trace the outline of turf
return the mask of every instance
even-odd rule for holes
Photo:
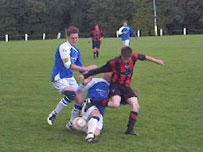
[[[52,127],[48,126],[46,119],[48,115],[55,107],[58,102],[62,97],[53,87],[50,81],[50,77],[54,60],[54,56],[57,46],[66,40],[24,41],[20,41],[0,42],[0,151],[5,152],[18,151],[22,152],[35,151],[44,152],[59,151],[80,152],[84,151],[93,152],[93,151],[102,152],[112,151],[119,152],[127,151],[150,152],[200,152],[203,148],[203,61],[203,50],[202,35],[196,35],[192,36],[175,36],[153,37],[144,37],[136,40],[132,38],[131,46],[135,51],[165,60],[165,65],[161,66],[148,62],[138,61],[134,70],[134,75],[131,86],[138,88],[140,92],[139,101],[141,108],[138,121],[136,125],[136,130],[140,135],[136,137],[128,136],[124,135],[130,109],[129,105],[122,106],[117,109],[107,109],[104,118],[105,121],[103,134],[98,138],[98,144],[88,144],[84,141],[85,133],[69,132],[65,130],[65,125],[69,119],[73,104],[61,113]],[[78,45],[81,51],[83,61],[84,65],[95,64],[99,66],[103,64],[109,59],[119,55],[121,47],[121,40],[117,38],[108,38],[103,40],[99,59],[93,60],[92,54],[91,45],[87,43],[87,39],[80,39]]]

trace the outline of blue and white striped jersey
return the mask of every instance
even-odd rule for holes
[[[83,65],[81,61],[80,52],[78,48],[74,46],[73,46],[67,41],[59,46],[56,51],[55,58],[55,62],[52,73],[52,78],[51,76],[52,81],[56,81],[62,78],[68,78],[73,77],[73,70],[69,69],[71,68],[68,69],[65,67],[63,62],[62,59],[66,59],[70,64],[75,64],[79,66],[83,67]]]

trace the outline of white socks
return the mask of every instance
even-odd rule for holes
[[[82,108],[81,106],[75,104],[71,112],[71,116],[70,121],[73,122],[73,120],[77,117],[79,117],[80,113],[80,112]]]
[[[64,108],[65,107],[66,107],[70,104],[68,102],[64,102],[64,98],[62,99],[61,100],[58,104],[54,111],[52,113],[56,115],[60,113]]]
[[[99,118],[98,116],[93,116],[88,122],[88,129],[87,134],[92,133],[94,134],[97,127],[98,126]]]

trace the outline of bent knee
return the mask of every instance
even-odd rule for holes
[[[101,117],[101,115],[99,111],[95,109],[95,110],[92,111],[90,115],[92,118],[92,116],[96,116]]]
[[[140,108],[140,107],[139,103],[136,103],[132,105],[132,107],[133,111],[138,112]]]
[[[120,103],[116,102],[114,102],[112,107],[114,108],[118,108],[120,105]]]

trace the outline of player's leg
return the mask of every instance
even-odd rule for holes
[[[87,100],[87,104],[85,110],[86,110],[92,106],[95,105],[97,105],[105,107],[116,108],[120,106],[121,98],[122,86],[115,84],[111,84],[110,89],[109,96],[110,94],[111,100],[107,99],[99,100],[85,99]]]
[[[96,57],[96,53],[97,49],[96,51],[96,45],[95,41],[92,41],[92,46],[93,52],[93,56],[94,60]]]
[[[53,123],[56,117],[64,108],[65,107],[67,107],[72,101],[73,100],[75,99],[75,95],[76,96],[74,91],[72,91],[71,87],[68,87],[64,88],[63,92],[60,93],[65,95],[65,97],[61,99],[54,110],[50,113],[48,119],[47,117],[47,121],[49,125],[53,125]]]
[[[93,56],[95,60],[97,57],[97,48],[95,46],[94,49]]]
[[[86,99],[83,104],[83,107],[81,113],[83,118],[88,121],[87,132],[86,130],[87,136],[85,138],[86,141],[92,143],[93,141],[94,143],[96,139],[95,138],[95,134],[97,134],[98,122],[99,124],[101,115],[97,107],[95,106],[90,107],[87,111],[85,111],[85,107],[87,103],[86,104]]]
[[[122,41],[123,47],[126,47],[130,45],[130,40],[124,40]]]
[[[107,105],[108,107],[113,108],[118,108],[120,105],[121,100],[121,96],[119,95],[115,95],[111,97],[111,101],[110,99]]]
[[[99,55],[99,50],[100,49],[96,48],[96,56],[98,59]]]
[[[78,85],[75,79],[73,77],[71,82],[70,80],[71,86],[71,87],[75,92],[75,97],[74,99],[76,104],[74,106],[71,112],[71,116],[69,121],[66,125],[66,127],[68,130],[72,130],[72,123],[74,119],[80,115],[80,112],[82,108],[82,103],[83,99],[82,94],[81,92],[77,92]]]
[[[125,42],[126,41],[122,40],[122,46],[125,47]]]
[[[99,56],[99,51],[101,42],[99,41],[97,41],[96,46],[96,50],[97,48],[96,53],[97,59]]]
[[[97,127],[95,131],[95,136],[99,136],[102,132],[103,128],[103,116],[101,114],[100,119],[98,123]]]
[[[78,85],[75,79],[72,77],[73,78],[69,78],[61,79],[55,82],[53,82],[54,87],[58,90],[60,94],[64,94],[65,96],[65,97],[61,99],[54,110],[52,111],[47,119],[47,121],[49,125],[53,125],[54,119],[55,121],[56,115],[57,115],[66,107],[76,98],[77,94],[76,95],[75,91],[78,86]],[[81,106],[82,98],[81,101],[79,104],[75,105],[73,109],[81,109]],[[79,115],[77,111],[76,110],[72,110],[72,116],[75,112],[76,113]],[[75,117],[77,117],[76,115]]]
[[[134,131],[134,127],[138,117],[138,113],[140,108],[137,97],[136,96],[133,91],[133,89],[132,91],[129,87],[128,89],[128,93],[129,91],[127,98],[126,96],[127,100],[127,104],[128,102],[132,108],[132,109],[129,115],[129,119],[126,132],[125,132],[126,134],[137,135]]]
[[[60,100],[56,107],[49,115],[47,119],[47,121],[49,125],[53,125],[54,119],[55,121],[56,115],[57,115],[65,108],[63,107],[67,107],[72,101],[75,97],[75,93],[74,92],[70,86],[69,83],[69,79],[63,78],[65,79],[62,79],[52,82],[54,87],[58,90],[60,94],[64,94],[66,96]]]
[[[74,119],[80,115],[80,112],[82,108],[81,104],[82,106],[82,99],[83,101],[82,94],[83,93],[75,92],[76,94],[75,101],[76,103],[73,108],[71,112],[71,116],[69,121],[66,125],[66,129],[68,130],[72,130],[72,123]]]
[[[95,100],[90,99],[86,99],[87,101],[87,103],[85,107],[85,111],[86,111],[91,107],[94,105],[102,106],[103,107],[118,108],[120,105],[121,100],[121,96],[119,95],[115,95],[111,97],[111,99]]]
[[[99,121],[100,121],[101,114],[100,113],[97,109],[96,109],[92,111],[89,116],[88,126],[87,135],[85,138],[86,141],[89,142],[94,142],[96,140],[95,137],[95,133],[97,129]],[[91,109],[92,108],[88,109],[91,110]]]

